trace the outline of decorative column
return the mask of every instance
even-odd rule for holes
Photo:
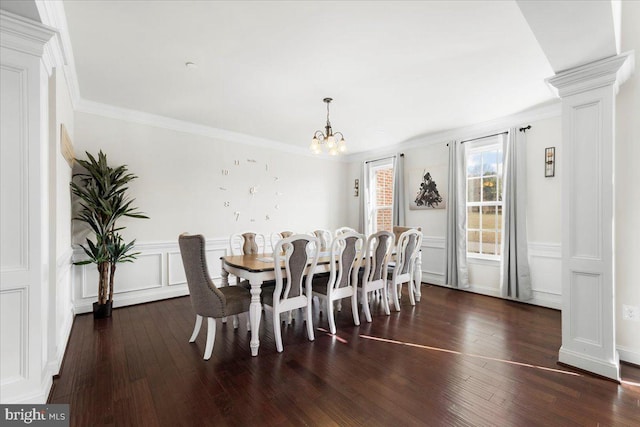
[[[55,30],[0,9],[0,127],[1,135],[0,176],[2,183],[0,194],[1,227],[0,274],[0,333],[2,349],[0,360],[0,393],[3,403],[45,403],[49,393],[53,373],[47,371],[49,306],[49,284],[48,171],[48,79],[50,71],[44,61],[46,43],[55,35]]]
[[[559,362],[619,381],[619,358],[616,348],[615,337],[614,210],[615,98],[619,87],[632,72],[634,60],[633,53],[624,53],[562,72],[547,81],[557,89],[562,100],[562,156],[560,160],[562,175],[562,344],[559,353]]]

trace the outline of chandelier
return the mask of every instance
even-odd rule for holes
[[[340,132],[333,132],[329,118],[329,105],[333,98],[324,98],[323,100],[327,105],[327,119],[324,133],[320,130],[318,130],[314,133],[310,148],[314,154],[319,154],[323,149],[327,150],[330,155],[336,155],[340,153],[344,153],[346,150],[346,143],[342,133]]]

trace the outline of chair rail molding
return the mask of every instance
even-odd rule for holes
[[[140,254],[135,262],[119,264],[115,278],[114,295],[114,308],[188,295],[188,289],[177,241],[168,241],[144,242],[136,244],[135,248]],[[92,305],[96,298],[98,276],[95,264],[73,265],[73,284],[72,299],[75,313],[88,313],[92,311]],[[228,238],[214,238],[206,240],[206,254],[210,273],[213,279],[219,284],[221,275],[221,257],[229,254],[229,243]],[[84,259],[85,255],[80,246],[74,246],[72,261],[78,261]]]

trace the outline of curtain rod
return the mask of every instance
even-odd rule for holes
[[[389,156],[380,158],[372,160],[368,160],[363,163],[369,163],[378,161],[387,159],[396,157],[396,155],[391,155]],[[398,154],[402,157],[404,157],[404,153],[402,153]]]
[[[500,135],[507,134],[508,132],[506,131],[504,132],[502,132],[490,135],[486,135],[484,136],[466,140],[461,141],[461,145],[462,144],[466,142],[469,142],[482,139]]]

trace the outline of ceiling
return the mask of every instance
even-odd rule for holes
[[[326,112],[323,97],[333,97],[331,120],[334,130],[345,134],[350,152],[377,149],[429,133],[490,120],[524,110],[554,98],[543,80],[555,74],[515,1],[424,1],[292,2],[126,1],[63,1],[82,99],[236,132],[306,148],[314,131],[323,128]],[[197,69],[186,69],[185,62],[197,63]]]

